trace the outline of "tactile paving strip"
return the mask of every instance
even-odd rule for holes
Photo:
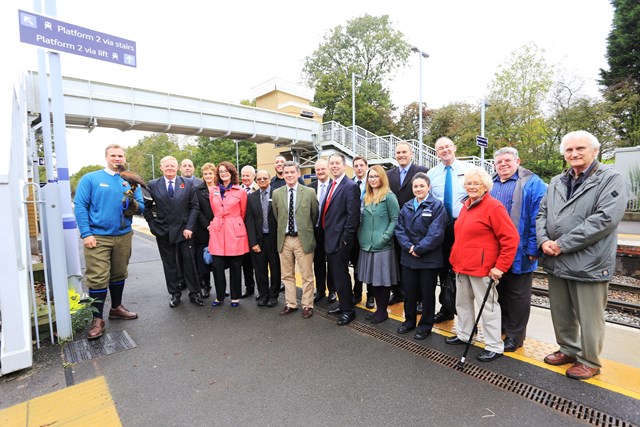
[[[68,343],[64,348],[64,352],[65,362],[70,363],[76,363],[90,360],[117,352],[131,349],[136,347],[135,343],[131,338],[126,331],[107,332],[101,337],[95,340],[90,340],[84,339]]]
[[[454,357],[378,329],[357,321],[353,321],[347,326],[364,334],[371,336],[389,344],[405,350],[439,364],[450,368],[457,369],[461,372],[477,379],[488,382],[499,388],[516,394],[522,397],[583,421],[589,424],[602,427],[633,427],[634,425],[629,422],[602,412],[577,402],[495,372],[470,364],[464,364],[462,368],[458,367],[460,358]],[[334,316],[329,315],[326,310],[319,309],[315,312],[322,317],[334,320]]]

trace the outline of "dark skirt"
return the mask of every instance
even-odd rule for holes
[[[397,284],[399,275],[398,270],[397,260],[393,246],[391,249],[377,252],[371,252],[360,249],[358,261],[357,273],[358,279],[365,283],[371,284],[374,286],[380,286],[389,287]]]

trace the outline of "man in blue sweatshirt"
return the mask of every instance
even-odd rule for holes
[[[89,340],[101,337],[105,328],[103,317],[103,309],[108,291],[111,297],[111,308],[109,312],[109,319],[119,319],[128,320],[135,319],[139,316],[122,305],[122,299],[124,284],[128,274],[128,265],[131,254],[132,240],[132,215],[136,213],[141,214],[144,208],[144,201],[139,187],[133,192],[129,183],[119,176],[118,170],[126,163],[124,149],[115,143],[105,148],[107,167],[103,170],[92,172],[83,176],[78,185],[74,201],[76,219],[84,247],[84,253],[86,265],[85,280],[92,302],[94,317],[87,336]]]

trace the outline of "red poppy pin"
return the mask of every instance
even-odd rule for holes
[[[128,185],[128,182],[126,181],[122,181],[122,185],[125,187],[129,186]]]
[[[186,188],[185,187],[184,183],[181,183],[180,188],[182,189]]]

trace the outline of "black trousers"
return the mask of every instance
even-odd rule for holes
[[[339,306],[343,313],[351,315],[355,313],[355,309],[351,277],[349,273],[349,261],[353,244],[351,243],[342,247],[337,253],[327,253],[327,262],[331,267],[330,271],[331,273],[330,277],[336,289],[339,300]]]
[[[326,291],[328,287],[329,292],[336,292],[335,287],[331,278],[331,266],[327,264],[327,258],[324,246],[324,229],[321,227],[315,227],[314,232],[317,245],[315,250],[313,263],[316,289],[316,292],[321,295],[326,295]],[[327,277],[331,280],[327,282]]]
[[[199,279],[201,283],[201,288],[204,284],[204,286],[210,287],[211,280],[212,266],[211,264],[207,265],[204,261],[203,256],[204,247],[205,249],[209,244],[201,243],[196,243],[195,248],[195,255],[196,263]]]
[[[184,280],[190,295],[198,294],[200,289],[195,260],[195,248],[192,240],[186,240],[176,243],[171,243],[167,236],[156,236],[156,240],[163,266],[166,284],[169,294],[174,295],[180,295],[181,291],[178,288],[179,276],[178,264],[181,261]]]
[[[451,250],[455,240],[454,229],[455,220],[446,226],[442,247],[443,261],[443,267],[438,270],[439,282],[441,286],[446,280],[447,275],[451,267],[449,260]],[[443,300],[443,292],[441,292],[439,296],[439,301],[441,305],[439,312],[444,315],[454,315],[449,311],[442,306]]]
[[[243,256],[242,268],[244,280],[245,288],[248,291],[252,291],[255,289],[254,268],[253,270],[251,251]]]
[[[403,286],[405,301],[404,299],[405,324],[416,327],[417,321],[417,309],[418,295],[422,295],[422,315],[418,327],[419,330],[431,331],[434,323],[435,307],[435,290],[437,282],[437,276],[438,270],[434,269],[411,269],[402,265],[403,275]]]
[[[255,273],[258,291],[261,300],[266,302],[270,299],[278,299],[281,281],[281,269],[279,255],[277,251],[277,244],[275,236],[271,237],[267,234],[264,234],[260,252],[258,253],[251,251],[252,262]]]
[[[230,296],[232,300],[236,300],[240,299],[242,289],[241,286],[241,277],[242,263],[244,255],[232,256],[218,256],[214,255],[212,264],[216,294],[216,300],[221,301],[225,300],[226,286],[225,267],[228,267],[230,271]]]
[[[498,299],[501,309],[501,317],[502,329],[506,336],[513,339],[519,343],[525,342],[526,334],[526,328],[529,320],[531,304],[532,284],[533,273],[515,274],[508,271],[503,276],[498,283],[496,289],[498,293]]]
[[[402,277],[402,267],[399,272],[398,283],[391,286],[391,294],[400,296],[403,294]],[[397,259],[397,264],[400,265],[401,253],[402,249],[397,239],[394,236],[393,240],[395,248],[395,252]]]

